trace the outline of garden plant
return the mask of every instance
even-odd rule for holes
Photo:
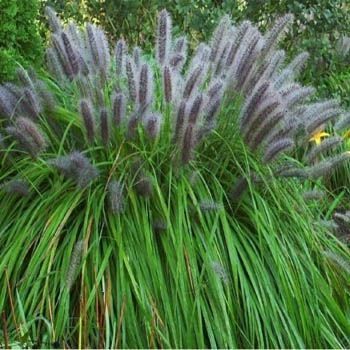
[[[37,72],[18,67],[17,82],[0,85],[0,204],[0,265],[2,328],[0,332],[0,344],[7,347],[14,343],[31,347],[128,348],[249,348],[253,347],[336,348],[350,347],[350,274],[347,224],[350,220],[350,214],[345,211],[332,216],[343,195],[331,192],[328,185],[334,169],[346,166],[350,153],[346,149],[344,133],[350,124],[350,117],[337,100],[316,100],[315,89],[296,81],[309,55],[303,51],[290,60],[278,45],[294,17],[288,14],[281,17],[263,34],[249,20],[233,24],[229,16],[222,16],[209,42],[200,42],[191,55],[187,36],[173,36],[171,17],[166,10],[159,11],[153,55],[145,54],[140,47],[129,47],[123,38],[111,46],[101,28],[91,23],[79,28],[73,21],[64,26],[49,6],[45,11],[52,31],[46,52],[46,69]]]

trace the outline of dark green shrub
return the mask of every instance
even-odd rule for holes
[[[38,4],[37,0],[0,0],[0,21],[1,25],[0,34],[0,80],[12,78],[15,70],[18,64],[25,65],[31,64],[31,65],[39,63],[38,58],[41,58],[42,50],[41,40],[38,33],[36,20],[38,9]]]

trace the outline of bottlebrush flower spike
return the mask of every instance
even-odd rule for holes
[[[21,117],[16,119],[15,126],[10,126],[6,128],[7,133],[16,139],[22,148],[30,154],[32,158],[36,158],[39,154],[46,147],[46,143],[44,138],[34,123],[30,119]]]
[[[225,43],[225,36],[227,32],[227,31],[230,27],[230,17],[227,15],[221,19],[213,34],[211,44],[210,60],[213,62],[216,62],[222,52],[223,48],[223,43]]]
[[[181,36],[175,40],[173,49],[174,53],[180,54],[184,56],[185,58],[187,55],[187,39],[185,36]]]
[[[246,34],[252,26],[251,22],[247,21],[243,21],[238,27],[235,32],[234,39],[232,42],[230,49],[229,49],[226,61],[226,66],[227,68],[231,67],[236,57],[238,51],[243,39],[246,35]]]
[[[324,124],[338,116],[342,113],[341,109],[337,108],[331,108],[320,111],[320,114],[316,116],[312,119],[308,121],[306,126],[306,130],[309,135],[311,135],[317,130]]]
[[[38,149],[38,151],[41,151],[45,149],[47,145],[44,137],[39,130],[35,123],[31,120],[27,118],[23,117],[20,117],[16,119],[16,126],[18,130],[29,136]]]
[[[28,184],[26,181],[22,180],[13,179],[0,185],[0,190],[4,191],[5,193],[14,194],[24,197],[29,195],[30,193],[30,189]]]
[[[96,35],[95,30],[95,26],[89,23],[86,26],[86,30],[89,46],[91,56],[93,60],[94,65],[98,67],[99,65],[100,67],[100,61],[99,52],[98,48]]]
[[[59,32],[62,30],[62,26],[60,21],[57,16],[57,14],[51,7],[47,6],[45,8],[45,14],[47,18],[51,31],[55,33],[55,32]]]
[[[188,114],[188,123],[191,124],[195,125],[198,119],[199,115],[200,114],[203,100],[203,96],[202,93],[199,93],[193,100],[191,104],[189,106],[190,108]]]
[[[175,54],[171,56],[169,60],[169,64],[171,68],[177,71],[181,71],[182,68],[185,62],[185,57],[181,54]]]
[[[116,71],[117,76],[119,76],[119,77],[123,75],[125,68],[126,61],[127,47],[126,42],[123,40],[125,39],[120,39],[119,41],[118,39],[115,49]]]
[[[254,67],[253,63],[256,59],[258,55],[261,36],[257,30],[252,29],[247,32],[247,37],[249,33],[249,38],[244,38],[241,45],[240,49],[234,61],[230,71],[229,75],[231,75],[232,82],[230,85],[235,88],[242,86],[245,82],[249,74]]]
[[[221,105],[221,98],[219,97],[217,97],[215,98],[207,104],[203,112],[203,119],[205,123],[206,126],[213,126],[214,124],[215,118],[220,109]]]
[[[109,133],[110,135],[109,128],[108,111],[104,108],[102,108],[100,112],[100,122],[101,138],[104,145],[105,146],[107,146],[109,142]]]
[[[248,76],[246,81],[242,87],[244,94],[249,95],[256,85],[257,87],[261,82],[266,81],[270,81],[273,77],[277,75],[283,63],[285,58],[285,54],[284,50],[278,50],[272,55],[270,59],[262,62],[256,61],[253,69]]]
[[[335,156],[331,158],[329,158],[307,169],[309,177],[314,180],[315,180],[321,177],[328,175],[337,167],[344,162],[350,159],[350,152],[345,152],[343,153]]]
[[[253,151],[257,150],[259,146],[271,137],[271,136],[279,125],[284,116],[284,112],[281,110],[277,110],[270,114],[265,120],[256,132],[252,135],[250,140],[248,144],[250,144],[249,145]]]
[[[299,54],[287,65],[286,69],[288,69],[293,72],[293,77],[295,78],[301,71],[305,66],[307,61],[308,61],[310,55],[306,52],[303,52]]]
[[[136,135],[136,134],[140,120],[141,119],[138,112],[134,112],[130,117],[128,122],[127,131],[127,139],[133,139]]]
[[[53,34],[51,37],[52,43],[54,50],[55,54],[56,54],[59,61],[63,71],[66,77],[70,80],[74,79],[74,74],[72,68],[68,59],[66,55],[65,49],[60,36]]]
[[[336,131],[340,131],[344,129],[349,127],[350,123],[350,112],[343,114],[339,120],[335,123],[334,127]]]
[[[136,71],[133,63],[129,56],[128,58],[127,56],[126,63],[126,72],[128,83],[129,97],[132,102],[136,102],[137,98],[136,82],[136,78],[135,77]]]
[[[203,73],[203,69],[202,67],[198,65],[191,71],[189,73],[187,80],[185,84],[183,95],[184,98],[188,99],[196,88],[197,88],[200,82],[200,78],[202,73]]]
[[[172,28],[172,24],[171,19],[167,11],[164,8],[159,14],[158,19],[158,23],[156,43],[156,49],[157,59],[160,65],[164,65],[168,61],[172,43],[172,36],[171,32]]]
[[[285,139],[281,139],[277,141],[276,141],[268,146],[264,154],[263,160],[266,164],[277,158],[282,152],[284,153],[289,150],[290,150],[294,147],[294,143],[292,139],[286,138]]]
[[[283,166],[276,170],[274,174],[276,176],[284,177],[289,178],[294,178],[307,179],[308,177],[309,176],[307,171],[303,168],[298,168],[292,165],[291,166],[287,165],[288,166]]]
[[[79,188],[84,188],[98,176],[98,171],[90,162],[88,158],[77,150],[65,156],[61,156],[48,162],[57,169],[66,177],[72,179],[76,183]]]
[[[93,111],[91,104],[88,100],[84,99],[80,101],[79,105],[80,109],[80,113],[82,117],[85,127],[87,135],[88,142],[93,142],[95,135],[95,124],[94,120]]]
[[[259,84],[247,99],[243,107],[241,112],[241,116],[239,117],[240,123],[240,128],[243,132],[244,131],[249,128],[248,127],[250,123],[253,116],[253,114],[264,99],[268,91],[270,85],[267,81],[260,84]]]
[[[28,88],[24,88],[24,97],[22,101],[21,100],[21,105],[27,115],[32,119],[37,119],[41,111],[41,107],[40,102],[34,91]]]
[[[46,63],[49,71],[53,76],[55,78],[58,80],[62,80],[65,78],[65,74],[62,67],[61,63],[57,55],[55,50],[52,48],[48,48],[46,51]]]
[[[179,105],[176,116],[176,121],[175,126],[173,142],[178,142],[182,134],[184,125],[186,109],[186,104],[185,100],[182,100]]]
[[[186,165],[192,158],[192,156],[195,144],[195,132],[194,125],[192,124],[188,124],[185,131],[183,138],[181,153],[181,160],[183,165]]]
[[[173,87],[173,81],[171,69],[166,65],[163,70],[163,81],[164,97],[166,102],[168,103],[172,101]]]
[[[242,133],[245,140],[247,142],[251,141],[252,136],[263,123],[269,118],[271,118],[272,114],[278,111],[282,112],[281,107],[281,102],[278,97],[278,95],[269,95],[271,96],[266,96],[265,100],[257,107],[256,111],[253,112],[249,122],[242,125]]]
[[[293,84],[294,88],[288,91],[289,90],[284,89],[280,92],[282,96],[284,103],[285,107],[290,109],[294,107],[296,105],[302,102],[310,96],[315,93],[315,89],[312,87],[307,87],[295,86],[298,84]]]
[[[147,106],[151,103],[153,90],[153,78],[148,64],[144,63],[141,67],[139,75],[138,94],[139,103],[141,107]]]
[[[120,214],[124,212],[125,208],[124,187],[123,183],[121,181],[113,180],[108,184],[108,201],[110,209],[111,210],[113,214]]]
[[[223,90],[224,86],[224,82],[220,79],[215,79],[215,80],[211,82],[208,88],[207,93],[207,94],[209,97],[211,99],[217,96],[220,96]]]
[[[161,117],[159,114],[153,113],[151,114],[145,118],[145,129],[147,133],[148,136],[152,139],[154,139],[159,135],[160,131],[161,121]]]
[[[29,136],[25,134],[21,131],[15,127],[10,126],[5,128],[6,132],[16,140],[19,144],[31,157],[35,159],[37,156],[39,152],[36,146]]]
[[[343,141],[343,138],[339,136],[335,136],[328,138],[320,143],[320,144],[313,147],[307,156],[308,161],[309,163],[313,163],[319,155],[320,155],[335,148],[340,145]]]
[[[0,116],[2,117],[11,118],[13,115],[15,111],[15,107],[17,102],[17,100],[5,86],[0,86]]]
[[[76,75],[79,73],[79,55],[78,57],[74,50],[71,42],[68,36],[65,32],[62,32],[61,35],[62,40],[65,50],[68,60],[72,70],[73,74]]]
[[[135,187],[138,194],[142,196],[147,198],[152,196],[153,192],[153,185],[151,179],[147,176],[141,171],[141,172],[139,175],[135,184]]]
[[[265,57],[269,55],[275,47],[286,31],[286,30],[293,20],[293,16],[291,13],[277,19],[273,27],[269,30],[265,36],[265,42],[264,46],[262,50],[262,57]]]
[[[126,116],[126,98],[124,94],[122,93],[117,93],[114,98],[113,101],[113,120],[114,122],[117,127],[121,125],[121,123],[125,120]]]
[[[34,83],[30,77],[28,73],[23,67],[19,67],[16,71],[16,74],[18,79],[21,84],[23,84],[23,87],[26,87],[33,90],[34,88]]]
[[[68,291],[70,291],[77,277],[79,267],[80,267],[81,262],[83,254],[84,246],[84,241],[80,239],[74,246],[69,265],[67,273],[66,282],[66,286]]]
[[[47,112],[51,112],[55,110],[56,105],[56,101],[54,96],[50,91],[47,86],[43,81],[38,80],[35,84],[35,88],[38,96],[41,102],[42,108],[42,109]]]
[[[133,51],[133,58],[134,64],[137,70],[140,68],[141,62],[141,56],[142,52],[140,48],[139,47],[135,47]]]

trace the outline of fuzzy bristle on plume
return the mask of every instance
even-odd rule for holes
[[[128,83],[129,97],[132,102],[136,102],[137,98],[136,81],[136,70],[133,62],[130,57],[127,57],[126,62],[126,74]]]
[[[109,142],[109,137],[110,133],[109,128],[109,124],[108,113],[106,109],[104,108],[102,108],[100,112],[100,122],[101,138],[104,145],[107,146]]]
[[[294,144],[293,140],[289,139],[290,138],[286,138],[277,141],[269,145],[264,154],[264,162],[266,163],[270,162],[276,158],[283,152],[283,153],[293,148]]]
[[[115,124],[118,128],[121,124],[124,120],[126,116],[126,98],[124,94],[122,93],[118,93],[114,96],[113,103],[113,120]]]
[[[78,274],[78,270],[80,266],[83,255],[84,245],[84,241],[80,239],[74,246],[70,261],[68,268],[66,279],[66,287],[68,291],[70,291],[76,279]]]
[[[192,158],[192,156],[195,144],[195,132],[194,125],[192,124],[188,124],[184,133],[182,146],[181,155],[181,160],[184,165],[188,163]]]
[[[93,110],[91,104],[88,100],[84,99],[82,100],[81,100],[79,105],[80,109],[80,113],[82,117],[85,127],[88,141],[92,143],[95,135],[95,123],[93,114]]]
[[[343,138],[339,136],[335,136],[328,138],[320,143],[320,144],[316,146],[308,153],[307,158],[309,163],[313,163],[316,159],[316,158],[324,153],[329,151],[335,148],[340,145],[343,141]]]
[[[145,106],[150,104],[152,98],[153,88],[153,79],[149,65],[147,63],[143,63],[140,69],[139,78],[139,82],[138,97],[140,106]]]
[[[125,208],[124,189],[124,185],[121,181],[113,180],[108,184],[108,199],[110,210],[111,210],[113,214],[119,214],[123,213]]]
[[[277,19],[273,27],[269,30],[265,36],[265,43],[262,52],[263,57],[265,57],[269,55],[269,54],[274,48],[282,37],[288,27],[293,20],[293,18],[294,18],[292,14],[287,14]]]
[[[222,49],[222,43],[224,39],[226,32],[230,25],[230,19],[228,15],[226,15],[221,19],[213,34],[212,39],[211,47],[210,60],[214,62],[217,60],[219,54]]]
[[[45,14],[47,18],[50,28],[52,31],[53,32],[59,32],[62,30],[62,26],[60,21],[58,18],[56,13],[51,7],[47,6],[45,8]]]
[[[164,97],[166,102],[168,103],[172,101],[173,89],[173,79],[171,69],[166,65],[163,70],[163,79]]]
[[[50,164],[57,169],[66,177],[72,179],[76,183],[79,188],[84,188],[90,184],[98,175],[98,170],[92,165],[87,157],[80,152],[75,151],[65,156],[61,156],[51,160],[49,163]]]
[[[148,135],[151,139],[155,139],[159,134],[160,133],[161,119],[160,115],[155,113],[153,113],[151,114],[145,118],[145,129]]]
[[[182,100],[178,108],[176,116],[175,128],[174,132],[174,136],[173,141],[175,142],[179,141],[180,136],[182,133],[184,125],[186,109],[186,102],[183,100]]]
[[[0,184],[0,190],[4,191],[6,193],[18,195],[24,197],[29,195],[30,194],[30,190],[29,185],[26,181],[18,179],[13,179],[4,183]]]
[[[183,97],[185,98],[189,98],[193,92],[198,86],[200,81],[200,77],[203,71],[203,68],[199,65],[198,65],[191,71],[190,71],[184,88]]]
[[[79,56],[77,56],[77,55],[68,36],[65,32],[62,32],[61,35],[62,40],[65,50],[65,51],[74,75],[77,75],[79,72]]]
[[[116,72],[117,76],[122,76],[123,72],[124,73],[126,58],[127,49],[126,42],[122,39],[121,39],[117,41],[115,49],[116,70]]]
[[[346,161],[350,160],[350,152],[344,152],[344,153],[334,156],[323,161],[307,169],[309,177],[314,180],[315,180],[321,177],[329,175],[334,169]]]
[[[201,93],[199,93],[193,100],[189,107],[188,118],[188,123],[195,125],[199,117],[201,110],[203,99],[203,94]]]
[[[158,20],[158,24],[156,41],[156,45],[157,59],[160,65],[164,65],[168,61],[172,43],[172,38],[171,34],[172,28],[172,24],[171,19],[167,11],[164,9],[159,13]]]

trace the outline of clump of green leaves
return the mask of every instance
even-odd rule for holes
[[[36,64],[39,66],[43,51],[42,41],[39,35],[37,23],[35,19],[37,18],[39,5],[37,0],[19,1],[21,0],[2,0],[0,4],[0,81],[9,79],[14,77],[15,71],[19,64],[26,66]]]

